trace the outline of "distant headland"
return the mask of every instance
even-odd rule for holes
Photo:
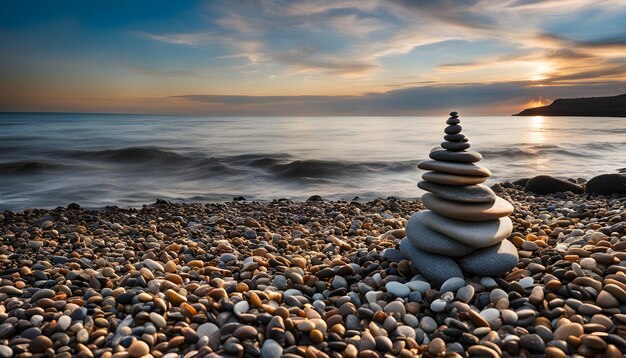
[[[555,99],[551,105],[526,109],[513,116],[583,116],[606,117],[626,117],[626,94],[616,95],[617,96],[603,97],[577,98],[567,99]]]

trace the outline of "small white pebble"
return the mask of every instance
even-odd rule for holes
[[[595,268],[596,264],[596,260],[590,257],[586,257],[588,258],[583,258],[580,262],[580,266],[584,269],[591,269]]]
[[[533,286],[534,282],[534,279],[531,277],[525,277],[519,280],[519,284],[524,288],[528,288]]]

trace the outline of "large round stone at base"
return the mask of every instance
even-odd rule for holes
[[[437,184],[426,181],[419,181],[417,185],[419,188],[432,193],[439,197],[450,200],[463,202],[476,203],[491,203],[495,202],[496,194],[487,186],[482,184],[461,186],[453,186]]]
[[[403,238],[400,243],[400,249],[411,262],[412,265],[427,279],[436,285],[440,285],[448,279],[454,277],[464,278],[463,274],[459,266],[455,260],[446,256],[428,253],[413,246],[408,238]]]
[[[423,205],[428,209],[440,215],[450,218],[469,221],[484,221],[493,220],[510,215],[514,210],[513,206],[508,201],[496,196],[495,203],[465,203],[442,199],[430,193],[426,193],[421,198]]]
[[[462,258],[458,261],[460,266],[466,271],[475,275],[482,276],[501,276],[513,269],[519,263],[519,258],[517,249],[509,240],[505,240],[498,244],[487,248],[482,249]]]
[[[511,220],[508,216],[493,220],[481,222],[475,222],[452,219],[440,215],[428,210],[420,212],[420,221],[429,228],[435,231],[462,243],[477,248],[485,248],[496,244],[507,238],[511,233],[513,229],[513,225]]]
[[[415,247],[434,254],[439,254],[454,257],[459,257],[464,256],[476,251],[476,248],[466,245],[459,241],[455,240],[429,228],[424,223],[424,217],[427,211],[422,211],[413,214],[407,223],[405,229],[407,237]]]

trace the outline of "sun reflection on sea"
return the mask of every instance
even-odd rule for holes
[[[546,143],[546,139],[544,127],[544,116],[533,116],[531,119],[530,138],[530,143],[541,144]]]

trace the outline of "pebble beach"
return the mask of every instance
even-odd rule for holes
[[[513,232],[508,239],[518,249],[519,264],[503,277],[465,277],[433,286],[417,271],[398,248],[409,216],[424,209],[420,202],[392,198],[369,201],[326,201],[314,196],[304,203],[278,199],[270,202],[231,201],[226,203],[178,204],[163,201],[133,209],[110,207],[100,210],[86,210],[75,204],[51,210],[28,209],[21,212],[0,212],[0,357],[319,357],[457,357],[544,356],[624,357],[626,346],[626,197],[566,193],[537,196],[524,192],[522,187],[506,182],[491,186],[495,193],[513,204]]]

